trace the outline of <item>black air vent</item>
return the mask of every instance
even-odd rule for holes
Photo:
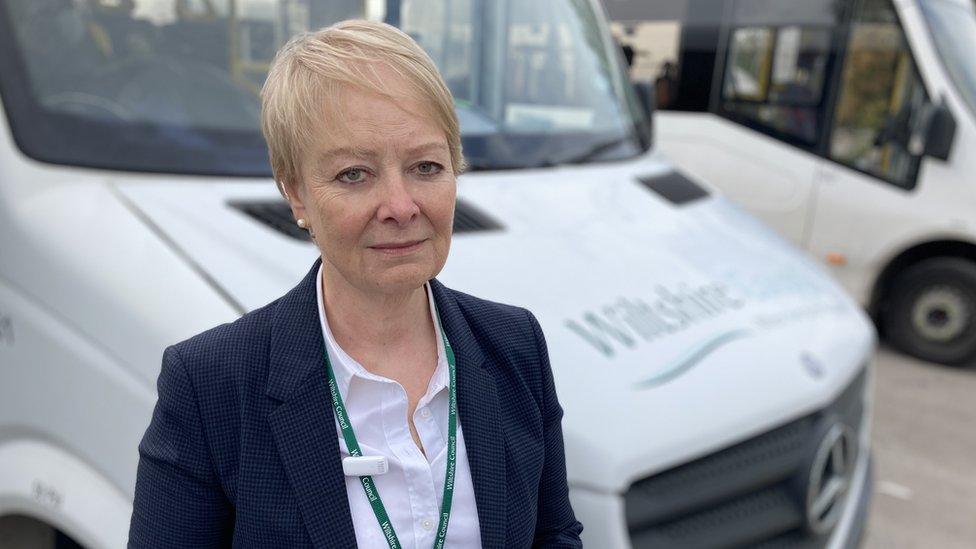
[[[232,201],[230,205],[263,224],[287,236],[297,239],[306,241],[310,240],[306,231],[297,226],[287,202],[280,200],[266,200],[262,201]],[[499,230],[503,228],[501,224],[486,214],[459,199],[455,207],[454,233],[463,233]]]
[[[662,197],[675,204],[679,205],[694,201],[709,195],[708,191],[677,171],[673,171],[662,175],[638,178],[639,182]]]
[[[267,226],[287,236],[297,239],[307,241],[311,240],[305,230],[298,227],[287,202],[280,200],[272,200],[268,201],[246,201],[230,202],[231,206],[241,211]]]
[[[455,210],[453,229],[454,233],[480,232],[485,231],[499,230],[504,229],[502,225],[487,214],[461,200],[457,200]]]

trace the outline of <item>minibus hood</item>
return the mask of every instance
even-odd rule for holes
[[[707,453],[819,408],[839,393],[872,356],[876,336],[865,315],[814,262],[726,200],[713,194],[684,202],[688,193],[660,193],[645,183],[670,174],[667,164],[646,159],[642,161],[528,171],[466,174],[458,183],[458,199],[489,222],[486,229],[455,233],[446,266],[437,278],[449,287],[486,299],[520,305],[532,311],[543,326],[564,418],[563,424],[570,483],[594,490],[619,493],[634,480]],[[241,205],[281,201],[272,183],[209,180],[117,183],[121,195],[244,311],[259,307],[286,292],[305,274],[318,253],[311,243],[290,237],[248,213]]]

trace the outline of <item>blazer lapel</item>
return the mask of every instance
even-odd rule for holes
[[[475,494],[483,548],[500,548],[505,546],[506,518],[507,513],[506,496],[506,465],[504,451],[504,438],[500,427],[499,408],[496,385],[492,376],[485,366],[485,357],[477,340],[455,299],[439,281],[431,279],[431,286],[442,325],[456,357],[457,375],[458,411]]]
[[[305,525],[315,547],[356,547],[356,540],[346,492],[345,483],[324,365],[324,343],[319,321],[316,293],[319,258],[303,280],[277,303],[271,330],[269,374],[266,394],[282,403],[267,416],[283,464],[299,505]]]

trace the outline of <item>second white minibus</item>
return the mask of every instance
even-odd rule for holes
[[[653,80],[659,102],[656,117],[658,144],[679,167],[719,187],[726,195],[826,264],[847,290],[874,315],[884,336],[899,349],[924,360],[948,364],[970,364],[976,361],[976,17],[972,0],[684,0],[665,3],[605,0],[620,40],[634,49],[633,75],[636,80]]]

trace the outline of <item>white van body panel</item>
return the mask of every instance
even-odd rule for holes
[[[470,174],[459,181],[459,197],[503,222],[504,231],[455,236],[449,263],[439,278],[451,287],[487,298],[526,306],[537,315],[546,334],[558,392],[565,411],[564,426],[569,477],[584,517],[597,533],[622,521],[619,511],[602,510],[617,517],[606,525],[586,512],[588,497],[620,507],[620,494],[634,480],[736,442],[814,410],[831,400],[864,366],[873,352],[874,334],[862,311],[840,291],[822,270],[723,198],[711,197],[676,208],[637,182],[636,177],[659,175],[670,169],[660,158],[649,156],[635,161],[589,167],[546,169],[524,174]],[[317,253],[311,244],[286,237],[226,205],[235,200],[278,199],[272,182],[92,173],[88,170],[31,166],[34,173],[48,171],[80,188],[103,189],[106,203],[88,208],[78,226],[106,232],[103,241],[84,241],[74,253],[80,260],[88,248],[92,254],[76,272],[97,268],[89,258],[135,239],[146,253],[136,261],[121,261],[110,254],[101,257],[103,272],[72,279],[75,290],[87,282],[107,296],[121,284],[119,269],[130,269],[129,309],[110,313],[76,308],[69,295],[62,304],[45,295],[45,306],[59,312],[68,333],[49,342],[23,340],[12,364],[32,374],[5,385],[3,418],[20,417],[25,440],[50,439],[65,453],[99,471],[119,493],[132,497],[138,455],[135,449],[151,413],[158,358],[166,345],[235,316],[233,303],[249,311],[286,292],[304,273]],[[569,320],[584,325],[586,312],[612,315],[621,298],[654,301],[658,287],[673,291],[719,283],[744,305],[646,342],[632,333],[632,346],[608,340],[615,348],[611,357],[567,327]],[[53,194],[34,178],[32,186],[11,184],[28,198],[39,192],[69,219],[78,212],[76,194]],[[114,343],[91,329],[121,327],[138,324],[152,343]],[[644,386],[647,380],[675,368],[697,351],[701,356],[694,366],[668,382]],[[40,349],[70,354],[31,361],[25,356]],[[731,332],[736,336],[702,355],[702,347]],[[102,326],[86,326],[87,315],[102,314]],[[22,333],[57,334],[56,328],[38,327]],[[27,314],[16,310],[17,328],[29,325]],[[824,368],[818,378],[808,371],[810,360]],[[125,510],[116,527],[124,530],[130,510]],[[592,402],[593,395],[614,395],[606,402]],[[227,300],[207,284],[209,280],[220,286]],[[4,304],[17,303],[18,296],[4,295]],[[63,389],[48,398],[44,387]],[[22,250],[25,262],[39,255]],[[614,535],[626,541],[625,527]],[[58,491],[71,489],[53,480]],[[37,408],[17,399],[30,398]]]
[[[438,278],[450,287],[488,299],[525,306],[537,316],[546,334],[560,399],[565,411],[564,427],[571,481],[607,492],[622,492],[633,480],[736,441],[813,410],[831,400],[863,367],[874,346],[874,333],[861,309],[844,295],[824,271],[722,198],[709,198],[677,208],[638,183],[635,178],[663,174],[669,167],[654,156],[637,161],[592,166],[464,176],[459,182],[458,198],[502,222],[504,230],[455,235],[447,265]],[[143,214],[182,246],[187,254],[249,311],[290,289],[318,253],[310,243],[288,238],[227,205],[236,201],[277,199],[273,184],[174,182],[119,182],[119,190]],[[602,314],[611,322],[625,311],[620,299],[654,301],[659,287],[674,293],[719,283],[745,304],[648,342],[633,334],[630,346],[608,336],[609,355],[567,325],[586,325],[585,314]],[[690,352],[733,334],[678,379],[648,388],[639,384],[666,371]],[[802,368],[807,353],[826,365],[826,374],[816,380]],[[593,395],[613,395],[613,407],[591,402]],[[635,435],[632,420],[640,420],[647,430]],[[626,446],[606,445],[607,438],[628,440]]]
[[[24,157],[14,144],[7,122],[0,111],[0,203],[4,208],[0,220],[0,241],[5,260],[0,264],[0,279],[62,317],[73,329],[100,346],[114,359],[134,367],[136,376],[153,387],[159,370],[159,350],[167,344],[237,317],[240,313],[212,289],[175,246],[145,224],[114,189],[113,182],[125,177],[144,182],[161,178],[151,174],[132,175],[115,172],[48,165]],[[42,295],[36,288],[45,288]]]
[[[163,347],[214,325],[238,317],[237,311],[215,293],[172,247],[146,226],[106,181],[111,174],[90,170],[50,166],[31,161],[18,153],[0,110],[0,377],[0,514],[25,514],[58,528],[88,547],[122,547],[127,536],[138,456],[137,447],[149,421],[156,398],[155,386]]]
[[[816,409],[833,398],[872,356],[875,335],[863,312],[815,265],[724,199],[713,197],[675,208],[635,180],[669,170],[659,158],[647,157],[636,161],[590,167],[545,169],[521,174],[472,174],[459,181],[459,197],[503,222],[504,231],[455,236],[449,263],[439,278],[448,286],[486,298],[524,305],[537,315],[545,331],[561,402],[569,476],[583,520],[596,532],[620,523],[620,494],[634,480],[736,442]],[[101,235],[66,244],[61,240],[44,246],[3,236],[3,250],[17,250],[19,261],[3,261],[3,280],[13,281],[3,304],[32,299],[56,314],[62,329],[29,328],[27,312],[12,311],[17,331],[46,333],[52,342],[19,338],[12,351],[3,348],[4,362],[27,373],[0,385],[2,418],[19,418],[25,440],[44,439],[99,473],[129,499],[133,493],[138,443],[151,414],[158,361],[164,346],[264,304],[293,287],[317,253],[310,244],[285,237],[226,205],[229,200],[278,199],[272,182],[97,173],[82,169],[45,167],[4,161],[35,177],[3,175],[6,192],[20,192],[16,204],[44,203],[46,212],[60,211],[59,229]],[[587,312],[612,319],[621,299],[654,301],[660,287],[673,293],[719,283],[744,304],[647,342],[631,333],[632,346],[608,339],[614,350],[611,357],[567,327],[570,320],[585,326]],[[46,286],[44,264],[50,277],[74,273],[63,294],[32,295],[27,289]],[[123,539],[130,509],[118,511],[110,538]],[[24,233],[31,215],[5,217],[4,223],[20,227],[3,235]],[[644,386],[648,379],[694,364],[666,383]],[[587,493],[612,506],[610,510],[587,512]],[[66,493],[72,488],[53,479],[55,489]],[[605,525],[598,517],[608,513],[617,518]],[[626,529],[618,529],[614,539],[626,540]],[[810,361],[823,371],[811,376]],[[38,360],[40,350],[53,355]]]
[[[112,482],[60,446],[39,440],[23,439],[0,443],[0,485],[0,516],[15,514],[33,517],[70,534],[74,540],[88,547],[124,547],[127,539],[129,517],[131,513],[131,495],[123,492]]]
[[[809,203],[816,198],[816,169],[820,162],[801,151],[783,147],[774,139],[733,122],[703,113],[674,113],[670,111],[655,112],[658,134],[662,143],[661,151],[685,172],[702,181],[714,182],[726,196],[772,226],[794,243],[801,246],[805,243],[809,217]],[[702,161],[702,154],[707,155],[707,161]]]

